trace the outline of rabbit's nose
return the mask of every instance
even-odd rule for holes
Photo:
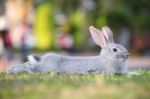
[[[126,59],[128,59],[130,55],[130,53],[128,53],[124,56],[126,56]]]
[[[126,55],[127,60],[129,57],[129,55]]]

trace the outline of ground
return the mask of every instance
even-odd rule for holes
[[[137,71],[142,73],[142,75],[138,76],[117,75],[113,75],[95,74],[97,75],[89,74],[85,75],[71,74],[57,74],[53,72],[49,73],[40,73],[32,74],[22,73],[18,75],[14,75],[10,74],[0,73],[0,99],[150,99],[150,93],[149,95],[150,89],[150,83],[149,85],[150,79],[150,71],[146,70],[139,70]]]

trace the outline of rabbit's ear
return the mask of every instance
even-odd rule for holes
[[[100,30],[95,28],[96,27],[90,26],[89,29],[92,37],[96,44],[100,46],[100,47],[104,47],[106,43],[106,42],[105,38],[103,34]]]
[[[106,26],[102,27],[102,33],[103,33],[105,37],[107,42],[112,43],[114,42],[113,38],[113,34],[110,28]]]

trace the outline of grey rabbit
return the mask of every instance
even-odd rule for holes
[[[59,73],[64,73],[62,72],[69,73],[85,74],[90,73],[103,73],[110,74],[115,73],[126,74],[137,75],[140,73],[132,72],[128,72],[127,64],[128,60],[129,53],[126,48],[119,44],[116,44],[113,39],[113,34],[110,28],[106,26],[102,27],[102,29],[100,30],[92,26],[90,26],[89,29],[92,37],[94,41],[98,46],[102,48],[100,54],[96,56],[77,57],[75,56],[66,56],[53,53],[48,53],[42,56],[38,57],[31,55],[28,57],[29,61],[22,64],[18,66],[12,67],[8,69],[8,73],[17,74],[24,71],[29,73],[42,72],[49,72],[53,71]]]

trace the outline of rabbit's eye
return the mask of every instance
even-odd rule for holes
[[[117,52],[117,49],[115,48],[112,49],[114,50],[112,51]]]

